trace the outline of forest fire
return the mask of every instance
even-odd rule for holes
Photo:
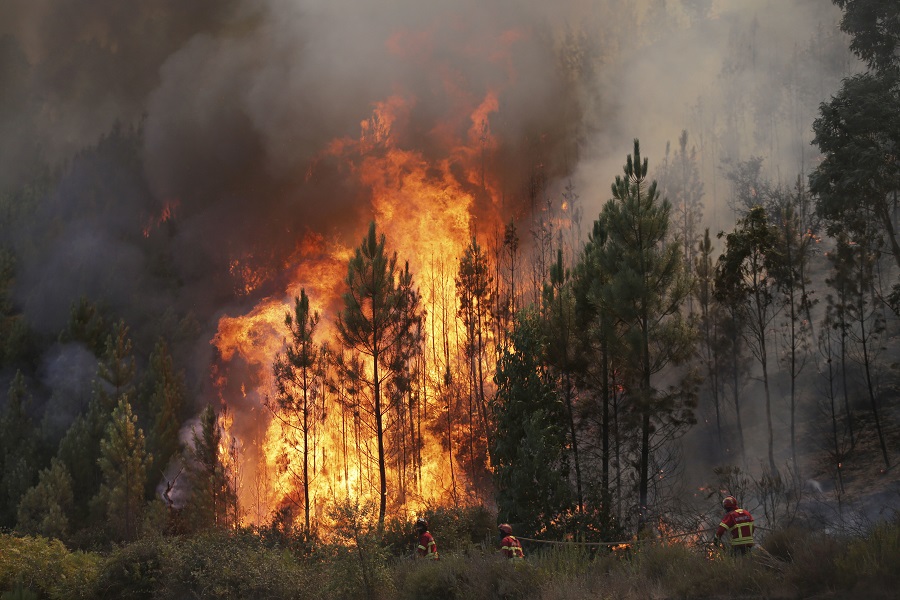
[[[248,437],[249,426],[240,426],[245,439],[236,439],[239,477],[235,477],[244,520],[254,523],[264,522],[274,510],[290,509],[299,521],[305,499],[301,474],[305,472],[313,523],[327,523],[326,507],[343,500],[376,501],[378,494],[378,470],[374,432],[368,423],[363,392],[330,366],[338,355],[350,360],[350,349],[341,347],[335,323],[352,250],[335,241],[309,231],[299,243],[286,295],[265,299],[246,315],[222,318],[213,342],[222,362],[215,374],[222,404],[251,404],[260,430]],[[417,397],[394,398],[386,429],[391,514],[405,515],[473,493],[455,462],[450,428],[454,426],[447,394],[458,394],[447,374],[458,371],[462,325],[458,316],[455,280],[459,259],[473,238],[476,196],[497,199],[496,185],[484,168],[484,156],[495,144],[488,125],[489,116],[498,110],[497,96],[492,91],[468,113],[466,124],[451,123],[434,134],[444,149],[444,157],[435,162],[421,152],[404,147],[401,132],[411,124],[407,123],[412,101],[396,96],[377,104],[370,119],[362,121],[360,138],[334,140],[323,158],[334,161],[371,194],[371,215],[388,241],[388,252],[397,251],[400,265],[407,260],[424,307],[424,355],[419,357]],[[285,347],[285,316],[301,289],[309,298],[311,310],[322,316],[315,342],[322,345],[321,377],[311,391],[316,424],[300,427],[277,405],[272,364]],[[233,398],[228,364],[241,363],[251,375],[241,398]],[[495,212],[480,210],[481,231],[490,231],[501,223]],[[398,428],[412,430],[411,441],[395,433]],[[436,426],[442,420],[445,424],[444,439],[438,439]],[[257,286],[253,274],[247,275],[248,285]],[[235,425],[229,422],[229,435],[234,435]]]

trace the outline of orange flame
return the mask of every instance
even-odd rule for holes
[[[413,101],[395,95],[376,105],[371,118],[362,121],[359,139],[337,139],[328,146],[324,157],[344,163],[349,173],[371,191],[371,209],[379,228],[401,260],[408,260],[426,310],[426,372],[422,383],[427,425],[447,416],[445,406],[437,401],[446,390],[445,371],[456,371],[464,358],[451,355],[449,366],[440,339],[459,340],[464,329],[457,315],[455,280],[458,259],[471,239],[477,193],[496,200],[498,186],[484,170],[483,154],[496,146],[489,127],[489,117],[499,109],[498,97],[491,91],[472,109],[464,129],[464,139],[455,139],[450,126],[434,132],[446,149],[443,159],[430,160],[420,151],[403,148],[397,130],[405,127]],[[247,521],[262,523],[273,510],[289,505],[297,506],[304,493],[298,476],[303,470],[303,447],[311,448],[305,462],[310,474],[309,491],[314,521],[323,524],[327,505],[345,499],[377,499],[378,468],[373,464],[374,438],[360,424],[360,414],[346,410],[347,386],[317,387],[314,400],[321,403],[321,421],[313,425],[305,444],[279,414],[266,421],[256,445],[257,453],[244,452],[242,460],[256,462],[246,467],[256,485],[244,485],[251,477],[244,477],[238,491]],[[313,310],[321,315],[317,344],[329,339],[330,352],[340,352],[333,319],[337,311],[352,250],[337,241],[309,231],[298,244],[290,285],[284,296],[265,299],[246,315],[222,317],[212,343],[224,363],[240,359],[253,375],[252,389],[240,400],[260,406],[275,395],[272,368],[276,356],[285,349],[285,314],[292,309],[292,298],[305,289]],[[394,502],[394,511],[411,515],[430,505],[443,504],[465,492],[466,481],[439,439],[425,435],[416,482],[407,482],[408,494]],[[217,384],[224,395],[228,374],[217,370]],[[392,490],[405,475],[393,470],[388,477]],[[482,216],[489,226],[502,222],[496,215]],[[249,273],[244,279],[250,289],[258,284]],[[267,411],[254,409],[255,419],[265,418]]]

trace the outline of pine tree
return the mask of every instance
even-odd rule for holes
[[[367,372],[354,374],[372,390],[371,423],[377,448],[376,454],[379,476],[379,531],[383,526],[386,511],[387,483],[385,440],[386,415],[390,409],[385,387],[406,369],[416,345],[416,332],[421,322],[420,296],[413,286],[412,276],[407,265],[404,270],[398,269],[396,253],[388,258],[385,252],[385,235],[376,236],[376,225],[372,221],[367,234],[349,262],[347,280],[348,291],[343,294],[344,308],[338,317],[338,328],[343,344],[369,357]]]
[[[72,478],[63,462],[57,458],[53,458],[49,467],[40,471],[38,483],[23,495],[18,508],[16,530],[22,533],[56,538],[65,540],[69,534],[74,505],[73,483]]]
[[[609,310],[619,323],[623,355],[622,367],[626,375],[632,411],[640,422],[638,489],[640,510],[639,528],[648,516],[651,455],[655,446],[653,437],[670,437],[685,426],[693,423],[694,393],[686,377],[678,387],[662,390],[654,383],[654,376],[667,367],[682,364],[693,351],[695,333],[679,312],[690,293],[690,283],[684,272],[679,240],[669,240],[671,204],[659,197],[656,182],[647,183],[648,160],[641,161],[639,143],[635,138],[633,155],[628,155],[624,169],[625,177],[617,176],[612,188],[613,199],[606,203],[600,217],[608,237],[598,254],[601,269],[609,275],[609,281],[600,291],[601,310]]]
[[[459,302],[458,316],[462,319],[465,330],[465,354],[468,366],[469,392],[472,404],[479,417],[481,440],[486,448],[490,448],[490,424],[487,411],[484,366],[487,359],[486,355],[489,329],[489,312],[493,302],[493,279],[490,273],[487,258],[478,242],[473,238],[461,258],[455,283]]]
[[[178,454],[180,447],[179,433],[187,400],[187,395],[183,372],[176,372],[172,356],[167,343],[161,338],[157,343],[150,357],[149,366],[145,381],[145,388],[149,395],[150,421],[151,425],[147,439],[148,452],[154,459],[148,469],[148,486],[155,486],[174,457]]]
[[[38,433],[28,412],[31,399],[27,390],[24,377],[21,372],[17,372],[9,388],[6,404],[0,416],[0,526],[10,527],[15,524],[18,504],[22,496],[37,481],[39,441]]]
[[[570,271],[563,265],[563,252],[561,248],[557,252],[556,261],[550,267],[550,283],[544,286],[544,307],[548,346],[547,358],[556,373],[564,402],[575,477],[577,511],[584,512],[584,496],[575,407],[576,399],[575,379],[576,361],[574,355],[575,349],[575,304]]]
[[[523,524],[526,531],[547,533],[571,507],[571,493],[568,487],[568,466],[566,454],[565,409],[556,392],[556,383],[545,367],[545,344],[538,316],[526,310],[517,315],[511,337],[511,347],[505,350],[498,363],[496,375],[497,391],[491,405],[497,428],[493,438],[492,454],[497,491],[498,517],[502,520]]]
[[[231,510],[235,503],[236,491],[223,462],[223,454],[222,442],[223,434],[218,415],[210,404],[200,414],[200,431],[194,430],[192,434],[192,443],[187,449],[186,472],[190,490],[189,498],[185,510],[188,516],[188,521],[195,529],[227,528],[233,525]]]
[[[21,363],[31,352],[34,347],[32,335],[23,316],[14,306],[12,299],[13,285],[15,278],[15,267],[16,259],[14,254],[4,248],[0,248],[0,367]]]
[[[98,460],[103,479],[98,493],[92,502],[104,517],[107,528],[116,540],[131,540],[136,537],[143,513],[148,464],[152,463],[152,456],[146,453],[143,431],[137,427],[137,420],[127,399],[122,397],[113,412],[104,437],[100,443],[100,456]]]
[[[85,524],[89,510],[88,504],[98,491],[102,475],[99,467],[100,441],[105,433],[111,414],[121,399],[131,397],[134,391],[133,384],[135,365],[128,328],[122,320],[113,326],[112,333],[107,337],[104,355],[98,366],[98,379],[94,384],[94,391],[86,413],[78,416],[60,442],[58,456],[63,461],[72,477],[74,484],[76,521]]]
[[[599,495],[605,534],[608,530],[612,514],[611,465],[611,444],[618,422],[613,423],[614,399],[612,375],[615,369],[613,358],[615,340],[614,319],[610,312],[602,308],[602,290],[609,282],[609,274],[602,268],[599,256],[608,238],[601,219],[597,219],[575,271],[574,284],[577,353],[572,356],[577,360],[575,367],[581,385],[595,395],[597,401],[595,421],[599,421],[598,443],[600,447],[601,473]]]
[[[287,439],[300,453],[302,465],[299,481],[303,491],[304,531],[308,536],[311,531],[310,514],[311,503],[309,490],[311,479],[314,475],[310,470],[315,449],[314,434],[324,415],[324,404],[319,400],[324,391],[324,373],[319,362],[324,349],[314,341],[314,336],[319,319],[318,312],[311,311],[309,298],[303,288],[300,296],[295,298],[294,314],[286,313],[284,324],[289,333],[284,354],[279,354],[276,358],[273,369],[277,392],[276,400],[270,408],[286,429]]]

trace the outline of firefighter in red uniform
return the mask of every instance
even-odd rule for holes
[[[727,496],[723,501],[723,507],[726,513],[719,525],[716,532],[716,538],[720,540],[727,531],[731,534],[730,547],[734,555],[743,555],[749,553],[754,544],[753,536],[754,528],[753,518],[748,511],[738,507],[737,500],[732,496]]]
[[[417,551],[418,556],[432,560],[438,560],[439,558],[436,543],[432,535],[428,530],[428,524],[426,520],[422,518],[418,518],[415,525],[417,532],[419,536],[418,540]]]
[[[523,560],[524,554],[521,543],[516,537],[512,535],[512,529],[510,525],[504,523],[498,526],[501,538],[501,552],[508,558],[514,560]]]

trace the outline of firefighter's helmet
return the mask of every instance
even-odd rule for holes
[[[422,530],[423,531],[427,531],[428,529],[428,525],[427,521],[423,518],[419,517],[416,521],[415,523],[415,527]]]
[[[510,525],[505,523],[498,525],[498,529],[502,534],[507,535],[512,535],[512,529]]]
[[[730,511],[737,509],[738,505],[736,498],[732,496],[728,496],[723,499],[722,504],[725,510]]]

